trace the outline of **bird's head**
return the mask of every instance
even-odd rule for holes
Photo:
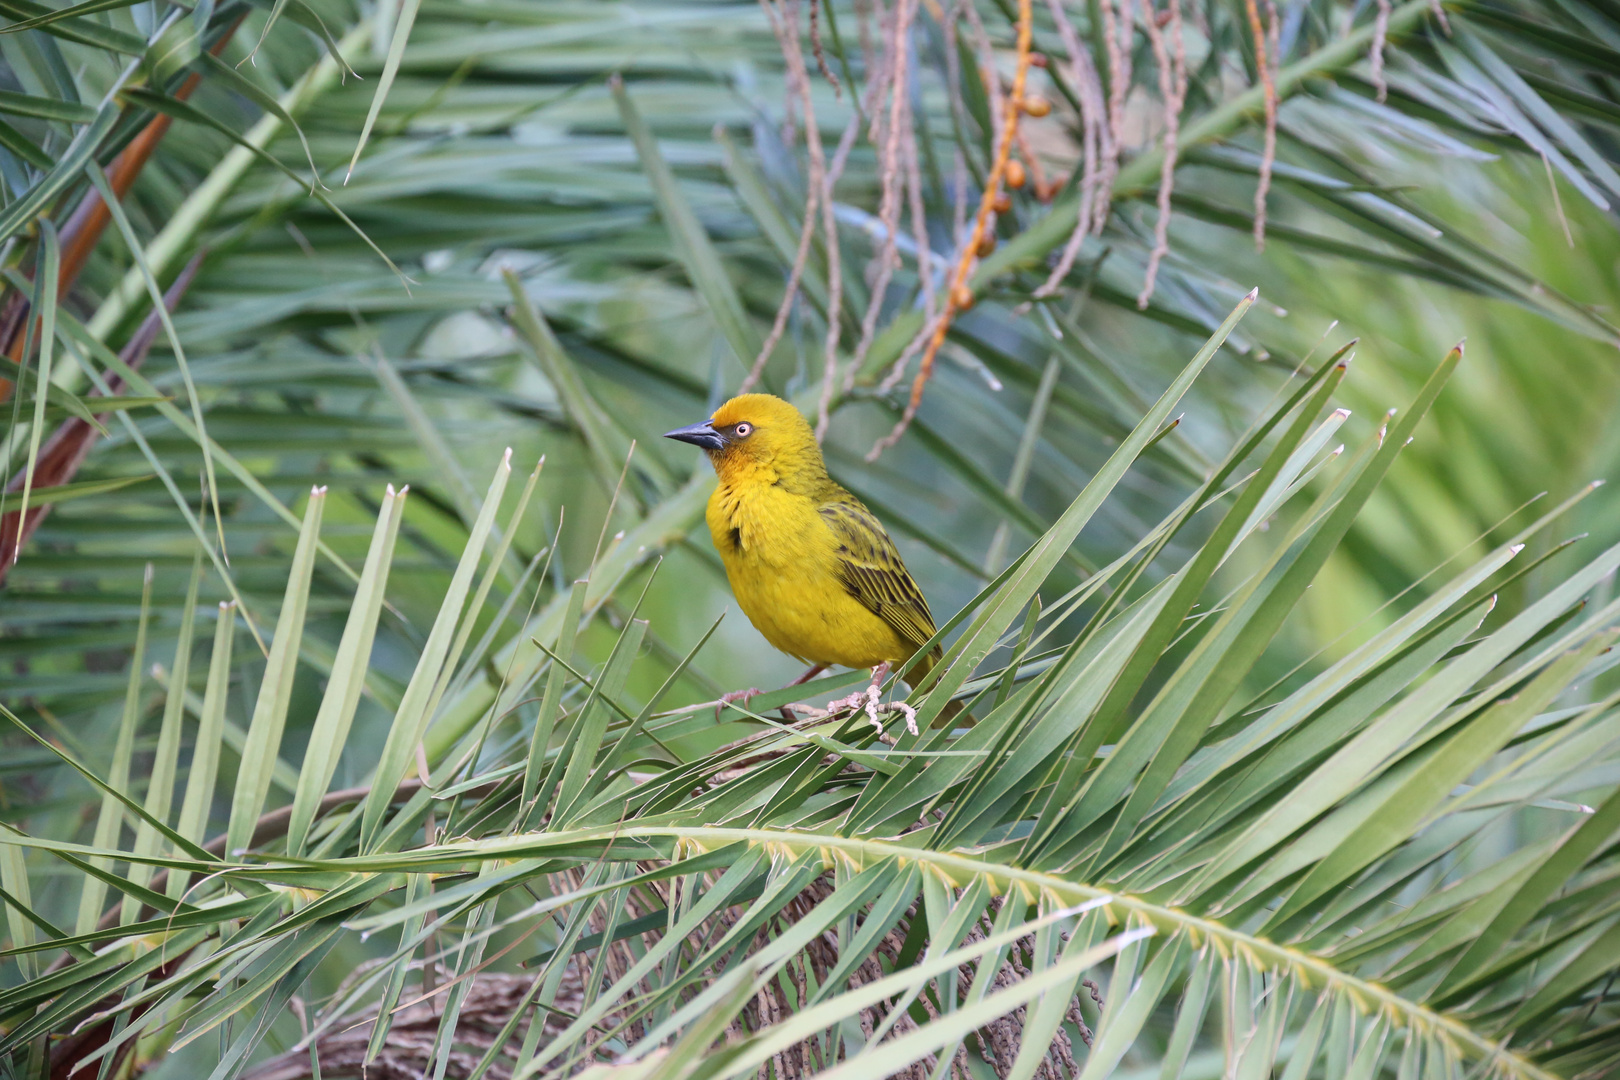
[[[665,437],[699,446],[705,450],[722,477],[759,470],[787,474],[810,470],[825,473],[821,454],[810,425],[794,405],[776,396],[767,394],[748,394],[733,398],[718,408],[709,420],[666,433]]]

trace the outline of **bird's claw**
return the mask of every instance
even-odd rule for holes
[[[829,702],[827,706],[828,714],[850,711],[854,712],[863,711],[877,730],[882,732],[882,724],[878,716],[881,705],[880,695],[876,686],[872,685],[862,690]]]
[[[850,694],[842,698],[832,700],[827,703],[826,710],[829,714],[847,711],[855,711],[863,709],[869,704],[868,690],[862,690]]]
[[[763,692],[755,686],[747,689],[729,692],[722,695],[718,700],[715,707],[715,716],[717,724],[721,719],[722,715],[726,706],[740,700],[745,708],[752,698]]]
[[[904,702],[882,703],[879,687],[890,670],[890,664],[885,662],[872,670],[872,678],[867,688],[829,702],[823,716],[845,711],[863,711],[878,733],[883,733],[883,725],[879,713],[898,711],[905,715],[908,731],[914,735],[918,734],[915,709]]]

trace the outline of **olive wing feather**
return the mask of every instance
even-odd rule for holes
[[[905,567],[894,543],[875,516],[862,504],[849,497],[823,506],[818,510],[838,541],[838,575],[846,591],[885,622],[910,646],[917,649],[933,635],[936,629],[925,598]]]

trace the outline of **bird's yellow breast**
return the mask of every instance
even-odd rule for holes
[[[707,521],[738,603],[753,625],[776,648],[809,663],[864,667],[908,658],[912,651],[894,630],[847,591],[838,577],[838,541],[811,497],[790,492],[766,476],[752,475],[722,481],[708,502]]]

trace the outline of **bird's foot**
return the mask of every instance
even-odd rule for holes
[[[909,733],[914,736],[919,735],[916,709],[902,701],[891,702],[889,707],[900,712],[904,715],[907,728]]]
[[[717,701],[715,707],[715,714],[716,722],[719,722],[726,706],[735,702],[742,701],[744,708],[752,698],[762,693],[756,686],[746,689],[725,693]]]
[[[882,726],[876,715],[877,695],[871,688],[855,692],[842,698],[832,700],[827,703],[825,714],[829,715],[850,711],[865,711],[872,722],[880,731]]]
[[[880,718],[880,713],[897,711],[905,715],[908,731],[913,735],[918,734],[915,709],[903,702],[882,703],[879,688],[892,666],[886,661],[873,669],[869,685],[864,689],[827,703],[826,715],[843,711],[863,711],[880,734],[883,730],[883,724]]]

